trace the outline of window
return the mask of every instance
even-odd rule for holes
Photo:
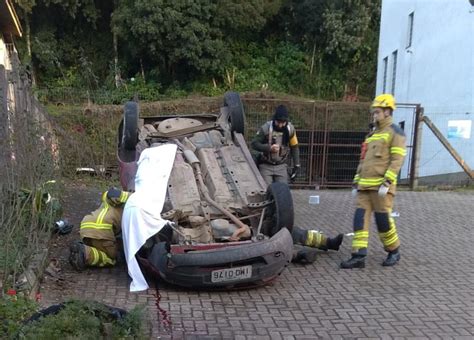
[[[391,91],[392,95],[395,95],[396,78],[397,62],[397,55],[398,53],[396,49],[392,54],[393,63],[392,66],[392,82]]]
[[[413,33],[414,13],[415,12],[413,12],[409,14],[408,18],[408,22],[407,39],[407,43],[406,48],[407,48],[411,47],[412,43]]]
[[[387,77],[388,61],[388,57],[385,57],[383,60],[383,93],[386,93]]]

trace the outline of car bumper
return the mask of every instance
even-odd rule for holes
[[[172,246],[171,249],[166,249],[166,244],[160,243],[155,245],[148,259],[140,258],[140,261],[147,271],[153,273],[169,283],[193,289],[236,289],[253,287],[267,284],[276,279],[291,261],[293,250],[293,241],[290,233],[285,227],[271,238],[261,241],[252,241],[190,246]]]

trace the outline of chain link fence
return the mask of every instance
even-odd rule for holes
[[[18,59],[13,52],[9,51],[12,64],[10,68],[0,65],[0,147],[0,235],[0,287],[14,287],[18,289],[25,288],[22,286],[28,283],[25,276],[21,279],[27,265],[34,254],[44,248],[47,234],[51,232],[54,220],[61,214],[58,198],[58,184],[55,180],[58,172],[56,141],[50,122],[35,98],[31,96],[28,80],[21,76],[18,71]]]
[[[370,119],[368,103],[343,103],[264,98],[259,98],[243,95],[242,99],[246,116],[246,126],[245,137],[249,144],[260,126],[272,117],[276,107],[281,104],[286,105],[290,112],[290,118],[296,129],[300,147],[302,169],[293,185],[297,187],[341,187],[350,185],[359,160],[360,146],[367,132]],[[61,168],[64,174],[73,176],[78,168],[96,169],[97,173],[113,174],[117,164],[116,155],[118,128],[123,112],[123,105],[88,105],[84,107],[55,107],[54,119],[59,138]],[[217,113],[222,105],[222,97],[166,101],[151,103],[140,103],[140,115],[145,116],[153,116],[182,114]]]

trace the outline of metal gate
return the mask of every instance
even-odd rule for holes
[[[339,102],[278,100],[263,98],[265,99],[243,98],[247,121],[246,138],[249,143],[258,129],[263,123],[270,119],[277,106],[281,104],[288,106],[290,114],[290,120],[296,127],[300,150],[301,172],[291,186],[304,188],[347,187],[351,185],[359,161],[360,147],[369,129],[369,124],[371,120],[370,103]],[[407,141],[408,155],[404,166],[407,170],[402,174],[407,176],[407,181],[401,181],[401,183],[413,184],[410,176],[416,171],[412,168],[412,160],[416,156],[415,149],[417,134],[417,115],[421,110],[420,106],[415,104],[399,104],[398,106],[403,112],[403,120],[399,120],[395,115],[395,123],[401,123],[403,129],[411,128],[407,131]]]

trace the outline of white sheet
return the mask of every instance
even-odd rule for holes
[[[138,162],[138,169],[135,178],[135,192],[130,196],[125,205],[122,220],[122,231],[125,255],[128,267],[128,272],[132,280],[130,287],[130,291],[142,291],[148,289],[148,285],[141,271],[135,256],[138,251],[145,243],[147,239],[159,232],[168,221],[161,218],[161,213],[165,199],[168,181],[176,154],[177,146],[173,144],[167,144],[156,147],[148,148],[143,151]]]

